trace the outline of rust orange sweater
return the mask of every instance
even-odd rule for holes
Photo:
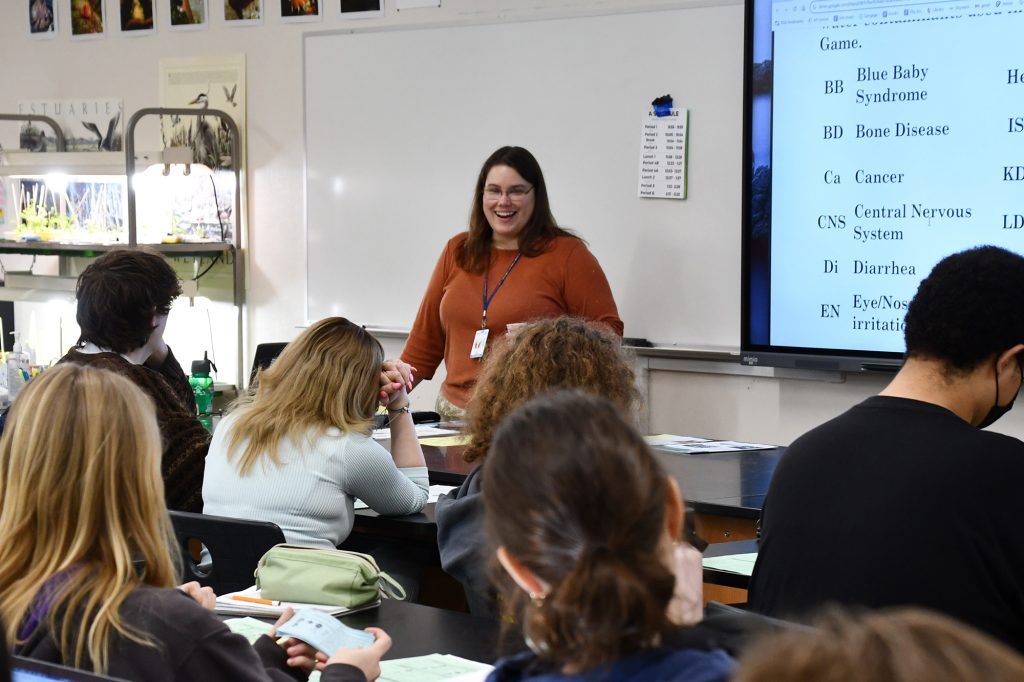
[[[557,237],[538,257],[521,257],[489,304],[487,318],[489,350],[506,334],[506,325],[562,315],[572,315],[602,323],[621,336],[623,328],[608,282],[597,260],[582,241],[574,237]],[[482,326],[484,273],[470,274],[456,265],[455,254],[469,234],[461,233],[448,242],[433,272],[401,358],[417,368],[419,377],[430,380],[443,358],[448,372],[440,392],[455,405],[465,407],[472,393],[480,362],[469,357],[475,334]],[[492,293],[518,252],[513,250],[492,249],[488,280],[488,294]]]

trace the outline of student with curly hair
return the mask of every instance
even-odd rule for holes
[[[463,455],[467,461],[483,461],[498,423],[513,409],[535,396],[561,388],[576,388],[607,398],[625,415],[633,415],[640,401],[632,361],[618,337],[600,325],[575,318],[561,317],[530,323],[496,349],[486,362],[468,411],[468,431],[472,437]],[[489,586],[485,571],[486,557],[480,553],[483,542],[482,464],[472,472],[458,490],[438,500],[436,510],[441,566],[463,584],[473,612],[482,613],[490,610]],[[587,456],[583,450],[578,456]]]
[[[559,391],[527,402],[508,416],[494,434],[484,475],[487,538],[501,569],[494,568],[502,596],[521,627],[530,651],[499,661],[488,680],[499,682],[574,680],[578,682],[711,682],[728,680],[735,662],[721,649],[695,646],[691,636],[702,615],[700,553],[680,540],[685,510],[678,486],[660,467],[644,441],[612,402],[578,391]]]
[[[750,606],[756,611],[778,617],[800,618],[827,603],[873,607],[915,605],[937,610],[974,626],[1024,652],[1024,535],[1020,531],[1020,482],[1024,480],[1024,442],[984,429],[1012,406],[1024,380],[1022,361],[1024,354],[1024,256],[988,245],[952,255],[940,261],[921,283],[907,310],[905,321],[906,356],[903,366],[883,391],[795,440],[778,463],[763,507],[760,549],[750,585]]]

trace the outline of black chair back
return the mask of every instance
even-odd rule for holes
[[[182,577],[185,582],[196,580],[202,585],[211,587],[218,595],[245,589],[255,584],[254,572],[260,559],[266,551],[275,545],[287,542],[281,528],[273,523],[214,516],[178,511],[169,511],[182,559]]]
[[[52,663],[16,656],[11,656],[11,676],[2,678],[5,680],[33,682],[126,682],[123,678],[117,678],[84,671]]]
[[[257,374],[258,370],[265,369],[271,365],[274,360],[278,357],[287,344],[286,342],[275,342],[273,343],[262,343],[257,345],[254,356],[249,381],[249,387],[252,386]]]

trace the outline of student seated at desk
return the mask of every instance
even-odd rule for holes
[[[199,512],[202,507],[201,491],[204,462],[211,436],[198,419],[194,395],[186,376],[163,337],[171,304],[182,291],[175,271],[160,254],[144,249],[117,248],[96,259],[79,276],[76,288],[77,308],[76,319],[82,331],[78,342],[60,361],[92,366],[112,371],[132,381],[151,398],[163,442],[162,467],[168,507],[176,510]]]
[[[1024,257],[997,247],[980,247],[943,258],[920,284],[905,316],[906,357],[903,366],[883,391],[797,439],[786,451],[775,470],[763,508],[760,548],[750,584],[750,606],[756,611],[778,617],[804,617],[827,603],[873,607],[915,605],[937,610],[974,626],[1024,652],[1024,535],[1021,531],[1020,489],[1024,476],[1024,442],[984,429],[1012,406],[1024,380],[1024,305]]]
[[[511,410],[537,395],[559,388],[578,388],[610,399],[622,414],[632,416],[639,399],[632,361],[621,345],[621,340],[601,325],[576,318],[560,317],[531,323],[492,351],[486,363],[469,408],[468,430],[472,435],[464,453],[466,461],[482,461],[491,443],[491,437],[499,423]],[[492,612],[489,581],[486,574],[487,558],[484,554],[482,476],[482,462],[457,490],[438,499],[436,510],[441,567],[463,584],[472,613],[482,615]],[[572,453],[574,457],[587,459],[590,453],[582,449]]]
[[[274,364],[259,373],[254,394],[242,397],[219,424],[209,450],[203,484],[204,514],[273,522],[280,526],[289,543],[334,548],[348,537],[354,524],[353,505],[356,497],[383,515],[404,515],[421,511],[429,495],[428,473],[410,413],[406,384],[390,381],[399,374],[384,362],[381,344],[360,326],[340,317],[330,317],[313,324],[286,346]],[[369,436],[379,399],[386,404],[390,415],[391,453]]]
[[[1019,682],[1024,679],[1024,657],[1008,647],[976,630],[939,614],[915,608],[898,608],[852,615],[836,610],[818,619],[814,628],[773,633],[754,643],[742,657],[734,682],[962,682]]]
[[[194,583],[176,590],[174,539],[166,509],[160,472],[160,436],[151,400],[130,381],[111,372],[69,363],[48,370],[27,385],[11,411],[9,428],[0,441],[0,611],[5,645],[21,656],[66,665],[139,682],[265,682],[271,680],[305,680],[319,656],[311,647],[291,639],[282,648],[270,637],[261,637],[254,646],[234,633],[212,612],[214,594]],[[321,679],[338,682],[374,669],[362,663],[369,652],[379,660],[391,641],[377,630],[377,640],[368,651],[339,650],[333,653]]]
[[[678,486],[657,463],[643,439],[609,400],[575,391],[562,391],[532,400],[506,417],[494,435],[484,475],[487,538],[505,575],[500,581],[505,606],[513,611],[531,651],[500,660],[488,680],[500,682],[576,680],[582,682],[639,682],[643,680],[706,682],[728,679],[734,668],[733,658],[720,649],[707,650],[693,646],[688,627],[702,620],[702,570],[700,553],[681,540],[685,510]]]

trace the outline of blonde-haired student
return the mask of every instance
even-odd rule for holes
[[[366,330],[344,318],[331,316],[312,325],[286,346],[275,362],[258,375],[254,394],[242,398],[234,410],[218,425],[206,461],[203,492],[205,514],[269,521],[279,525],[290,543],[331,548],[345,540],[353,528],[353,499],[358,498],[383,515],[404,515],[422,510],[429,492],[428,474],[409,409],[406,383],[390,381],[400,376],[394,365],[385,365],[381,344]],[[380,400],[385,402],[390,415],[391,453],[370,437],[372,421]]]
[[[177,590],[175,545],[165,505],[160,436],[151,400],[132,382],[109,371],[68,363],[52,368],[28,384],[11,411],[9,427],[0,440],[0,616],[7,647],[20,655],[143,682],[237,682],[304,679],[317,662],[315,650],[292,639],[282,648],[268,636],[251,645],[241,636],[232,633],[208,607],[212,607],[212,592],[195,584]],[[365,654],[339,649],[324,670],[324,680],[362,679],[375,671],[348,665],[364,660]],[[376,630],[377,640],[371,648],[379,659],[391,642],[384,633]]]

